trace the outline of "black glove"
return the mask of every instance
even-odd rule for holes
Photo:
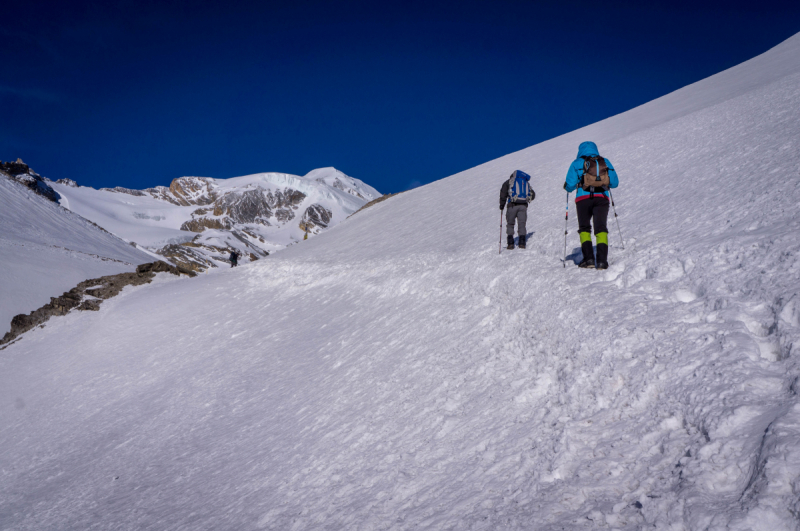
[[[563,186],[564,190],[566,190],[567,186],[567,185],[566,181]]]
[[[504,210],[504,206],[506,205],[500,204],[500,209],[501,211]]]

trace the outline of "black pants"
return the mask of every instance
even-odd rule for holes
[[[592,198],[584,199],[576,202],[576,207],[579,225],[578,233],[581,233],[581,247],[584,260],[590,258],[594,258],[594,254],[591,237],[592,227],[594,227],[594,233],[597,239],[597,262],[606,262],[608,254],[607,233],[607,220],[609,208],[609,200],[601,194],[597,194]]]

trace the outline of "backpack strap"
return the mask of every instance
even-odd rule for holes
[[[507,203],[511,203],[514,192],[514,188],[516,179],[516,169],[511,175],[508,181],[508,196]]]

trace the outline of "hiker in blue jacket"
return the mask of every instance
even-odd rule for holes
[[[515,221],[518,226],[518,244],[521,249],[526,249],[526,225],[528,204],[535,199],[535,193],[530,185],[530,176],[521,170],[514,170],[509,179],[504,181],[500,194],[500,211],[507,207],[506,214],[507,249],[514,250],[514,235]]]
[[[618,176],[610,161],[600,156],[595,142],[582,142],[579,147],[577,159],[571,164],[566,177],[564,188],[568,193],[577,189],[575,202],[578,217],[581,246],[583,258],[578,267],[604,269],[608,269],[608,240],[607,219],[609,207],[609,188],[616,188],[618,184]],[[597,247],[597,260],[595,263],[591,236],[593,224]]]

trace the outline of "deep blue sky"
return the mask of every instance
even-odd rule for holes
[[[333,166],[388,193],[430,182],[624,111],[754,57],[800,31],[800,2],[635,2],[411,1],[319,2],[305,1],[212,3],[133,1],[113,2],[45,2],[4,0],[0,33],[0,161],[21,158],[41,174],[54,179],[69,177],[84,185],[140,188],[167,184],[185,174],[223,178],[265,171],[304,174],[317,167]]]

